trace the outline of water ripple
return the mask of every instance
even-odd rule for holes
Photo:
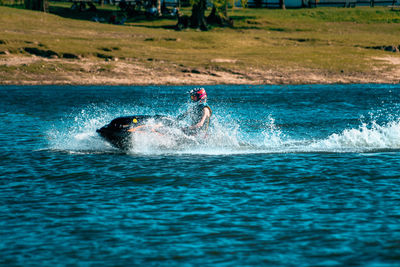
[[[28,265],[129,265],[314,266],[397,266],[400,260],[399,240],[400,234],[399,108],[400,97],[398,85],[353,85],[307,86],[238,87],[222,86],[207,87],[216,119],[214,140],[200,147],[153,147],[149,150],[120,151],[111,147],[94,134],[96,129],[115,117],[127,114],[155,114],[159,112],[175,115],[173,108],[183,109],[184,97],[177,96],[188,88],[178,87],[0,87],[0,106],[5,108],[0,113],[2,130],[0,134],[0,198],[2,205],[0,216],[0,265],[9,266]],[[166,98],[154,99],[154,92],[160,92]]]

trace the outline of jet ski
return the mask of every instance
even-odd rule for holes
[[[99,135],[115,147],[124,150],[128,149],[132,144],[132,135],[136,133],[154,133],[160,135],[165,135],[168,131],[169,128],[177,126],[177,122],[172,118],[166,116],[158,115],[134,115],[130,116],[119,117],[114,119],[108,124],[95,131],[100,134]]]

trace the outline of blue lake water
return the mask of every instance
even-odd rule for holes
[[[129,266],[133,265],[302,266],[399,266],[400,260],[400,85],[363,85],[240,86],[206,86],[212,111],[212,124],[208,139],[200,144],[182,145],[149,135],[137,141],[128,152],[115,149],[97,135],[95,130],[116,117],[135,114],[158,114],[175,116],[186,109],[188,102],[187,92],[191,87],[156,86],[152,87],[84,86],[0,86],[0,265],[8,266],[45,265],[96,265]]]

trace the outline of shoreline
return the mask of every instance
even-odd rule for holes
[[[113,85],[130,86],[157,85],[237,85],[243,84],[254,85],[290,85],[313,84],[366,84],[370,83],[381,84],[400,84],[400,58],[391,56],[376,59],[398,67],[395,71],[388,74],[381,69],[376,69],[368,73],[347,73],[343,72],[337,73],[298,67],[287,68],[267,69],[262,70],[258,69],[237,70],[233,67],[226,67],[222,69],[198,68],[191,68],[163,62],[157,62],[152,65],[141,62],[130,62],[125,60],[117,61],[79,60],[51,59],[34,56],[30,57],[10,56],[0,57],[0,66],[12,67],[12,71],[0,72],[0,85]],[[39,65],[43,70],[35,72],[26,72],[23,68],[32,64]],[[59,70],[57,66],[64,66]]]

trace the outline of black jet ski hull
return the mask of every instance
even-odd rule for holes
[[[151,119],[151,121],[160,123],[164,126],[173,126],[175,122],[170,118],[164,116],[158,115],[151,116],[147,115],[135,115],[131,116],[119,117],[114,119],[108,124],[99,129],[96,130],[99,134],[104,139],[115,147],[121,149],[125,150],[129,149],[132,145],[132,133],[144,130],[148,130],[145,126]]]

